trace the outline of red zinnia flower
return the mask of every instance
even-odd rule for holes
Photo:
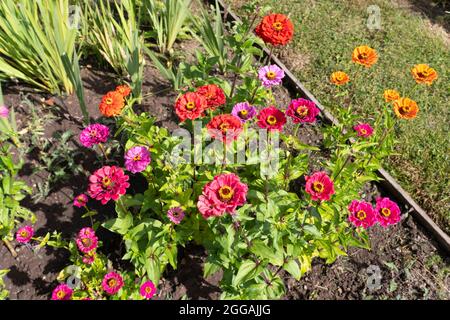
[[[264,17],[260,23],[255,29],[255,33],[266,43],[274,45],[285,45],[293,38],[294,27],[291,21],[285,15],[281,14],[272,14]]]
[[[109,117],[115,116],[120,114],[125,104],[123,96],[118,92],[114,91],[110,91],[104,96],[103,97],[101,102],[99,106],[100,111],[104,116]]]
[[[197,93],[201,95],[205,98],[207,103],[207,107],[212,110],[214,110],[218,107],[226,103],[226,100],[225,95],[222,89],[216,85],[212,84],[210,84],[199,87],[196,92]]]
[[[307,193],[311,194],[311,199],[315,201],[320,200],[326,201],[330,199],[333,194],[335,193],[333,181],[329,177],[325,172],[317,172],[310,176],[305,176],[306,184],[305,188]]]
[[[376,223],[376,215],[374,210],[371,204],[365,201],[361,201],[353,200],[348,207],[349,212],[350,210],[349,220],[352,224],[358,227],[360,226],[366,229],[372,226]]]
[[[197,93],[192,92],[188,92],[184,94],[176,101],[175,108],[176,113],[182,122],[188,119],[194,120],[202,116],[204,111],[208,107],[207,100],[203,96]]]
[[[242,130],[242,124],[239,118],[229,114],[224,114],[216,116],[207,124],[207,128],[209,133],[212,137],[216,139],[220,139],[224,142],[228,143],[232,141],[237,139]]]
[[[116,87],[115,91],[122,95],[124,97],[125,97],[129,96],[131,92],[131,88],[127,85],[120,85]]]
[[[278,109],[272,106],[271,106],[261,110],[257,117],[258,118],[258,122],[257,123],[259,127],[264,129],[265,128],[271,131],[276,130],[281,131],[283,128],[283,126],[286,122],[286,118],[284,113]]]

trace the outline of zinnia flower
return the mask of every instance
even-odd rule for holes
[[[419,108],[417,104],[414,100],[407,98],[400,98],[394,102],[394,111],[397,116],[398,117],[402,119],[412,119],[416,117],[418,112],[419,112]]]
[[[91,228],[83,228],[79,233],[77,238],[76,239],[76,243],[78,247],[79,250],[83,253],[88,253],[94,250],[98,247],[98,239],[97,237]]]
[[[355,48],[352,55],[352,61],[358,64],[362,65],[366,67],[370,67],[377,62],[378,57],[377,52],[373,49],[365,45],[363,45]]]
[[[16,233],[16,240],[21,243],[27,243],[30,241],[34,234],[34,230],[33,227],[28,225],[29,226],[20,227]]]
[[[104,116],[109,117],[115,116],[120,114],[122,110],[125,105],[124,98],[121,93],[120,93],[116,91],[110,91],[104,96],[103,97],[101,102],[99,106],[100,111]]]
[[[294,27],[292,23],[289,18],[282,14],[272,14],[264,17],[255,29],[255,33],[266,43],[271,44],[275,46],[280,45],[285,45],[292,39],[294,31]]]
[[[438,78],[438,76],[437,72],[426,64],[419,64],[414,66],[414,67],[411,71],[414,78],[416,82],[420,84],[423,83],[430,85]]]
[[[224,114],[213,117],[207,125],[208,132],[213,138],[222,140],[224,142],[228,143],[232,141],[237,139],[242,130],[242,124],[239,118],[229,114]]]
[[[315,201],[320,200],[326,201],[330,199],[333,194],[335,193],[333,181],[329,177],[325,172],[317,172],[310,176],[305,176],[306,184],[305,189],[307,193],[311,195],[311,199]]]
[[[398,91],[390,89],[384,91],[384,96],[385,102],[389,102],[394,101],[400,98],[400,95]]]
[[[399,222],[401,218],[401,212],[397,204],[389,199],[390,198],[378,198],[376,201],[376,208],[377,215],[376,217],[378,222],[384,227],[395,224]]]
[[[73,292],[73,290],[66,284],[60,284],[53,290],[51,300],[70,300],[72,296]]]
[[[246,195],[248,191],[248,188],[246,184],[242,183],[237,175],[231,173],[229,174],[222,174],[214,177],[214,180],[206,184],[203,188],[202,195],[200,195],[197,205],[200,212],[205,219],[210,217],[223,215],[225,213],[234,213],[237,207],[243,205],[246,201]]]
[[[286,112],[286,114],[292,118],[294,123],[311,123],[316,121],[316,118],[320,111],[312,101],[302,98],[292,100]]]
[[[332,73],[330,79],[332,83],[339,86],[340,85],[342,85],[348,83],[350,80],[349,76],[346,73],[342,71],[337,71]]]
[[[9,114],[9,109],[5,106],[0,106],[0,118],[6,118],[4,119],[8,118]]]
[[[141,285],[140,289],[140,293],[143,298],[147,299],[151,299],[154,295],[156,292],[156,288],[152,281],[147,281]]]
[[[250,105],[248,102],[244,102],[240,103],[237,103],[233,108],[231,114],[236,117],[240,119],[240,121],[244,123],[251,119],[255,116],[257,111],[255,107]]]
[[[116,87],[115,91],[122,95],[124,98],[130,95],[131,91],[131,88],[127,85],[120,85]]]
[[[83,262],[84,263],[89,265],[93,263],[95,260],[96,256],[96,252],[93,250],[89,252],[88,252],[84,255],[82,260]]]
[[[150,153],[146,147],[142,146],[134,146],[127,151],[125,155],[125,166],[127,170],[133,173],[144,171],[147,167],[151,161]]]
[[[263,86],[267,88],[269,88],[275,85],[280,85],[285,75],[283,70],[276,65],[268,65],[270,66],[265,66],[259,69],[258,74],[258,76],[261,81]]]
[[[286,122],[286,118],[284,113],[278,109],[272,106],[271,106],[261,110],[257,117],[258,121],[257,123],[260,128],[267,129],[270,131],[276,130],[281,131],[283,127]]]
[[[197,93],[203,96],[206,100],[207,104],[207,108],[214,110],[218,107],[225,104],[226,102],[225,94],[221,88],[214,84],[210,84],[199,87],[196,92]]]
[[[88,199],[87,195],[83,194],[81,194],[76,197],[75,197],[73,201],[73,205],[77,207],[83,207],[87,205]]]
[[[354,130],[356,131],[358,136],[366,138],[371,136],[373,133],[373,129],[369,124],[365,123],[361,123],[353,127]]]
[[[79,139],[83,146],[88,147],[88,148],[95,144],[104,143],[106,142],[109,136],[110,132],[108,127],[104,125],[95,123],[97,124],[92,124],[88,126],[80,132]]]
[[[188,119],[194,120],[202,116],[204,112],[208,106],[207,101],[203,96],[197,93],[191,92],[187,92],[180,97],[176,102],[175,107],[175,111],[178,116],[182,122]]]
[[[123,286],[124,284],[123,279],[121,275],[115,272],[109,272],[109,273],[105,275],[102,281],[102,287],[104,291],[106,291],[107,294],[112,295],[116,294]]]
[[[168,217],[173,223],[178,224],[182,221],[185,215],[185,212],[179,207],[173,207],[168,210],[167,215]]]
[[[95,171],[89,178],[89,185],[88,192],[91,198],[101,201],[102,204],[106,204],[111,199],[115,201],[122,195],[126,193],[126,190],[129,186],[129,182],[128,184],[129,176],[125,175],[122,169],[118,167],[114,166],[105,166]]]
[[[376,223],[376,215],[374,210],[371,204],[365,201],[361,201],[353,200],[347,209],[350,211],[349,220],[352,224],[358,227],[362,226],[362,227],[366,229],[372,226]]]

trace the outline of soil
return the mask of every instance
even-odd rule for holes
[[[389,298],[414,299],[449,299],[450,277],[450,257],[439,251],[431,238],[409,216],[405,216],[399,225],[385,229],[377,227],[369,231],[373,250],[350,249],[348,256],[338,258],[335,263],[326,266],[321,259],[314,259],[312,270],[298,282],[285,274],[287,289],[286,299],[385,299]],[[23,103],[23,92],[29,92],[29,98],[41,107],[43,113],[52,113],[56,118],[45,126],[45,137],[49,139],[59,132],[69,130],[75,134],[69,143],[81,152],[75,156],[75,161],[83,168],[83,172],[54,187],[52,192],[44,199],[35,203],[28,197],[22,204],[37,214],[36,235],[41,236],[54,230],[61,232],[66,239],[73,238],[78,230],[89,224],[89,219],[81,219],[82,211],[72,206],[72,197],[86,190],[87,175],[102,164],[95,152],[79,145],[77,138],[82,126],[82,118],[76,97],[52,98],[55,105],[51,107],[41,101],[52,97],[33,93],[29,88],[15,84],[11,84],[4,89],[5,104],[16,109],[20,129],[25,126],[30,116],[29,107]],[[31,245],[23,245],[13,242],[19,256],[15,260],[5,246],[0,245],[0,269],[11,269],[5,278],[6,286],[10,293],[10,299],[49,299],[53,288],[57,285],[56,278],[60,270],[70,264],[66,251],[46,247],[35,253]],[[202,278],[203,263],[208,255],[202,247],[191,244],[179,252],[179,266],[177,270],[168,269],[160,282],[156,299],[218,299],[220,295],[219,282],[222,274],[215,274],[206,279]],[[177,118],[173,111],[176,93],[166,89],[170,86],[148,63],[144,71],[143,101],[137,108],[156,117],[157,124],[172,130],[177,128]],[[116,78],[111,74],[88,66],[82,70],[87,106],[92,120],[101,121],[98,105],[103,95],[116,86]],[[128,267],[120,259],[121,253],[120,238],[108,231],[100,228],[99,237],[105,242],[102,251],[108,255],[117,266]],[[26,163],[19,176],[35,189],[38,183],[46,179],[48,172],[32,172],[39,159],[39,154],[29,153]],[[321,137],[319,130],[312,125],[299,130],[299,138],[306,143],[320,145]],[[380,288],[371,291],[367,285],[369,278],[368,267],[372,265],[380,268],[381,275]],[[275,90],[276,100],[285,107],[292,97],[284,87],[279,87]],[[112,204],[95,208],[99,211],[98,220],[104,220],[113,214]],[[368,193],[373,194],[381,191],[372,186]],[[185,49],[192,50],[192,44],[187,43]],[[120,158],[110,160],[122,165]]]

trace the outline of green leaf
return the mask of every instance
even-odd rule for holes
[[[300,270],[300,268],[298,264],[295,260],[290,260],[282,266],[288,272],[297,280],[299,280],[300,279],[302,274]]]
[[[236,287],[245,282],[254,272],[257,267],[256,263],[253,261],[249,260],[245,260],[241,264],[237,273],[233,278],[232,282],[232,286]]]
[[[267,246],[267,245],[260,241],[253,241],[251,248],[250,246],[250,251],[263,259],[268,259],[270,263],[279,266],[283,264],[283,252],[276,253],[276,252]]]

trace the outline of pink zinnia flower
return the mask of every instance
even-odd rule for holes
[[[376,215],[374,210],[371,204],[365,201],[361,201],[353,200],[348,207],[349,212],[350,210],[349,220],[352,224],[358,227],[362,227],[366,229],[372,226],[376,223]]]
[[[150,153],[146,147],[140,146],[136,146],[131,148],[126,152],[125,157],[125,166],[127,170],[133,173],[144,171],[147,167],[150,162],[151,162],[151,158]]]
[[[109,273],[105,275],[102,281],[102,286],[103,290],[107,292],[107,294],[112,295],[116,294],[123,286],[124,284],[123,279],[121,275],[115,272],[109,272]]]
[[[53,291],[51,300],[70,300],[72,296],[73,292],[73,291],[68,285],[64,284],[59,284]]]
[[[265,66],[259,69],[258,74],[259,79],[262,81],[262,85],[267,88],[269,88],[275,85],[277,85],[281,84],[282,80],[284,77],[284,71],[276,65],[268,65],[270,66]]]
[[[317,172],[310,176],[305,176],[306,184],[305,188],[307,193],[311,195],[311,199],[315,201],[320,200],[326,201],[330,199],[333,194],[335,193],[333,181],[329,177],[325,172]]]
[[[9,114],[9,109],[5,106],[0,106],[0,118],[6,118],[4,119],[8,118]]]
[[[156,292],[156,288],[152,281],[146,281],[146,282],[142,284],[140,288],[140,295],[146,299],[151,299],[154,295]]]
[[[27,243],[30,241],[34,234],[34,230],[32,226],[25,226],[20,228],[19,228],[17,232],[16,233],[16,240],[21,243]]]
[[[271,106],[261,110],[257,117],[259,118],[257,123],[260,128],[267,129],[270,131],[276,130],[281,131],[283,127],[286,122],[286,118],[284,113],[278,109],[272,106]]]
[[[84,255],[82,260],[83,262],[83,263],[91,265],[95,260],[96,256],[96,252],[92,250],[93,251],[88,252]]]
[[[197,205],[200,212],[205,219],[213,216],[220,216],[227,212],[233,214],[237,207],[243,205],[246,201],[246,195],[248,191],[248,188],[246,184],[242,183],[237,175],[231,173],[229,174],[222,174],[214,177],[214,180],[206,184],[203,188],[202,194],[199,198]]]
[[[298,99],[292,100],[287,110],[286,114],[292,118],[294,123],[312,123],[316,121],[316,118],[320,111],[316,106],[315,103],[306,99],[300,98]]]
[[[75,197],[73,201],[73,205],[77,207],[82,207],[86,206],[87,202],[88,202],[88,198],[86,194],[81,194],[76,197]]]
[[[355,125],[353,128],[357,133],[358,136],[366,138],[371,136],[373,133],[373,129],[369,124],[365,123],[360,123],[362,124]]]
[[[88,253],[98,248],[98,239],[96,235],[94,234],[87,234],[89,235],[83,234],[82,236],[81,232],[75,240],[77,244],[79,250],[84,253]]]
[[[107,126],[100,124],[95,123],[97,124],[92,124],[83,129],[79,136],[79,139],[83,146],[90,148],[93,145],[106,142],[109,136],[109,129]]]
[[[79,237],[84,237],[95,236],[95,232],[92,228],[88,227],[84,227],[86,228],[83,228],[79,231],[78,236]]]
[[[243,102],[241,103],[237,103],[233,108],[231,114],[239,119],[243,123],[244,123],[251,119],[255,116],[257,111],[255,107],[250,105],[248,102]]]
[[[387,227],[389,225],[395,224],[399,222],[401,218],[401,212],[399,206],[394,202],[389,199],[390,198],[384,197],[386,198],[378,198],[376,201],[376,210],[377,214],[376,216],[377,220],[383,227]]]
[[[115,201],[119,199],[120,196],[126,193],[126,190],[129,186],[129,182],[128,184],[129,176],[125,175],[122,169],[118,167],[114,166],[104,166],[96,171],[89,177],[90,185],[89,184],[88,192],[91,198],[101,201],[103,205],[107,203],[111,199]]]
[[[173,223],[178,224],[182,221],[185,215],[185,212],[179,207],[173,207],[168,210],[167,215],[168,217]]]

